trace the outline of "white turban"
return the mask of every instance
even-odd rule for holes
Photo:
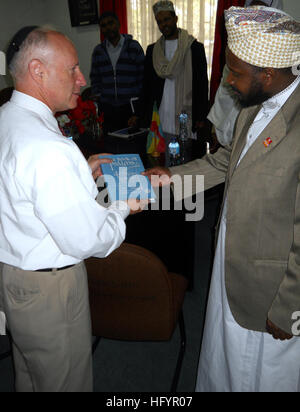
[[[164,11],[165,11],[175,12],[174,4],[170,1],[166,1],[161,0],[163,1],[159,1],[153,5],[153,10],[155,17],[159,12]]]
[[[232,7],[225,12],[225,19],[228,36],[228,46],[232,53],[240,59],[252,65],[264,68],[268,67],[275,68],[283,68],[292,67],[298,65],[300,60],[300,23],[296,21],[289,15],[281,11],[262,6],[245,8],[237,7]]]

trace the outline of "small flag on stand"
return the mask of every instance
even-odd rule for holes
[[[164,138],[162,128],[160,122],[160,118],[157,106],[156,102],[154,103],[152,119],[149,135],[148,133],[147,148],[147,153],[153,156],[154,157],[159,157],[161,153],[164,153],[166,149],[165,139]]]

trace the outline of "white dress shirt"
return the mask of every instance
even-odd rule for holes
[[[120,37],[120,40],[116,46],[109,42],[111,41],[106,40],[106,45],[107,51],[111,61],[113,68],[114,74],[116,71],[116,66],[120,56],[123,46],[125,42],[125,38],[122,34]]]
[[[58,268],[78,263],[91,256],[106,257],[122,243],[125,237],[126,228],[124,220],[129,215],[129,209],[126,203],[112,205],[106,209],[99,205],[95,199],[98,193],[89,165],[74,142],[63,137],[58,127],[57,121],[48,107],[38,100],[20,92],[14,91],[11,101],[0,108],[0,262],[26,270],[36,270],[46,268]]]
[[[260,111],[257,115],[248,132],[246,144],[243,150],[238,165],[242,159],[258,137],[268,125],[278,112],[281,107],[285,104],[288,99],[298,86],[300,82],[300,76],[298,76],[293,83],[284,90],[278,94],[274,96],[262,104],[262,107]]]
[[[128,215],[129,211],[127,207],[122,210],[112,206],[108,209],[102,207],[95,201],[98,191],[92,176],[90,167],[75,143],[63,137],[58,127],[57,122],[49,108],[38,100],[24,94],[15,91],[10,102],[3,106],[0,111],[0,238],[0,261],[27,270],[35,270],[45,268],[57,268],[77,263],[90,256],[105,257],[118,247],[125,237],[125,227],[124,220]]]

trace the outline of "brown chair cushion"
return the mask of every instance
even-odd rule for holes
[[[177,322],[179,312],[182,305],[187,282],[182,276],[168,273],[166,268],[159,258],[149,251],[141,247],[125,243],[106,259],[90,258],[86,260],[88,276],[93,335],[122,340],[151,341],[170,340]]]

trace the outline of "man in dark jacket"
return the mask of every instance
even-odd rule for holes
[[[120,35],[120,23],[118,17],[112,12],[105,12],[100,16],[99,23],[101,32],[106,40],[95,47],[92,58],[92,66],[90,75],[92,91],[98,98],[99,108],[104,114],[104,130],[106,133],[127,127],[135,123],[138,109],[136,99],[140,97],[143,85],[144,60],[145,56],[142,48],[138,42],[134,40],[131,35]]]
[[[190,135],[196,138],[197,133],[202,138],[205,128],[205,122],[208,112],[208,87],[207,64],[204,46],[184,30],[177,28],[177,19],[173,3],[169,1],[160,1],[153,6],[154,14],[162,36],[156,43],[148,46],[146,54],[145,67],[143,100],[144,104],[144,122],[149,125],[151,120],[154,102],[156,102],[159,109],[160,118],[166,141],[171,136],[179,133],[179,116],[182,111],[188,112],[190,120]]]

